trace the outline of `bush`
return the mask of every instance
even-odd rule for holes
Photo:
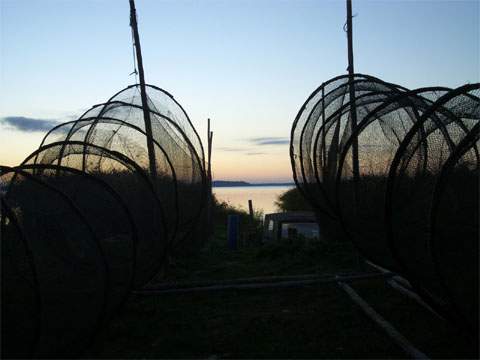
[[[312,211],[312,208],[297,188],[296,187],[289,190],[278,196],[277,200],[275,201],[275,205],[282,211]]]

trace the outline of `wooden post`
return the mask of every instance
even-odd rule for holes
[[[325,122],[326,124],[325,113],[325,87],[323,84],[322,89],[322,163],[322,180],[325,181],[326,177],[325,171],[327,167],[326,164],[327,164],[326,149],[326,142],[325,144],[326,139]]]
[[[129,0],[130,6],[130,25],[132,28],[138,68],[140,84],[140,88],[142,105],[145,125],[145,129],[147,137],[147,146],[149,161],[150,176],[155,179],[157,175],[156,166],[155,155],[152,130],[150,114],[147,97],[145,83],[143,64],[137,21],[136,14],[136,10],[134,0]]]
[[[249,199],[248,201],[249,211],[250,219],[253,225],[254,218],[254,216],[253,205],[252,200]]]
[[[249,224],[247,232],[246,241],[248,241],[248,245],[255,241],[256,235],[255,218],[253,205],[253,201],[249,199],[248,201],[249,215]]]
[[[207,154],[208,164],[207,174],[210,184],[212,179],[211,170],[211,161],[212,149],[213,135],[213,131],[211,131],[210,118],[208,118],[207,129],[208,152]]]
[[[209,236],[213,235],[214,230],[213,221],[213,200],[212,185],[211,162],[212,146],[213,136],[213,132],[209,129],[211,129],[210,118],[208,118],[207,123],[207,139],[208,143],[207,152],[207,175],[208,189],[207,208],[207,212],[208,221],[207,223],[209,228],[208,233]]]
[[[351,125],[352,133],[354,132],[357,126],[357,118],[355,98],[355,91],[353,82],[354,80],[354,64],[353,49],[352,8],[352,4],[351,0],[346,0],[347,16],[347,28],[348,50],[348,63],[349,85],[350,111],[351,121]],[[354,137],[352,144],[352,164],[353,176],[355,188],[355,194],[359,178],[359,169],[358,146],[358,138]]]

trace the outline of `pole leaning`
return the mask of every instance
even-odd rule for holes
[[[139,75],[140,86],[142,106],[147,137],[147,147],[149,162],[149,168],[151,177],[155,179],[157,175],[157,172],[154,147],[151,120],[146,91],[143,64],[139,34],[134,0],[129,0],[130,6],[130,25],[132,29],[136,56]]]

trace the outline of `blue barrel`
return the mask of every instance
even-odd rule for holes
[[[239,235],[239,219],[240,219],[239,215],[234,214],[232,215],[228,215],[227,232],[227,237],[228,245],[229,249],[234,250],[238,249],[237,248],[237,244]]]

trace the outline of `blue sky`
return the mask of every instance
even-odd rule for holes
[[[186,109],[203,138],[206,131],[206,118],[211,117],[214,131],[213,169],[215,178],[257,181],[287,181],[291,179],[287,140],[293,119],[305,99],[321,82],[346,72],[346,38],[342,28],[345,21],[345,1],[264,0],[248,1],[170,1],[136,0],[147,81],[168,90]],[[70,120],[92,105],[102,102],[135,80],[129,74],[133,69],[128,0],[0,0],[0,117],[10,116],[52,120]],[[365,1],[353,0],[355,69],[410,88],[438,85],[454,87],[464,83],[480,81],[480,10],[478,1]],[[11,165],[18,163],[39,144],[43,133],[13,130],[4,124],[0,129],[0,163]]]

